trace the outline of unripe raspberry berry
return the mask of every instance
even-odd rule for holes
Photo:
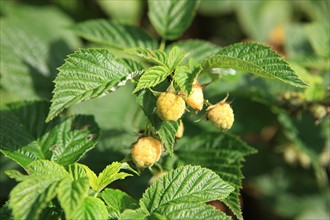
[[[181,118],[185,110],[185,103],[182,97],[179,96],[175,94],[168,92],[163,92],[165,93],[161,93],[157,100],[156,106],[158,115],[165,121],[175,121]]]
[[[148,137],[143,137],[139,139],[138,140],[133,146],[132,150],[131,150],[133,161],[136,165],[137,167],[142,168],[149,167],[151,166],[159,160],[161,154],[162,146],[159,140],[150,136],[146,136]]]
[[[233,124],[234,120],[234,116],[233,111],[229,104],[224,101],[222,101],[218,103],[207,108],[207,118],[211,121],[219,128],[222,130],[226,130],[231,128]]]
[[[182,120],[180,120],[180,123],[177,131],[175,137],[177,138],[181,138],[183,135],[184,130],[184,126]]]
[[[203,109],[204,98],[203,94],[203,90],[201,86],[198,82],[197,80],[196,80],[193,85],[193,86],[192,90],[190,94],[185,100],[188,105],[194,109],[200,111]]]

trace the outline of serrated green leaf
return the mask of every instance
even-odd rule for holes
[[[120,215],[119,220],[145,220],[145,219],[148,215],[145,213],[141,211],[143,210],[139,209],[134,210],[128,209],[126,210]]]
[[[117,162],[113,162],[113,163],[109,165],[99,174],[98,178],[98,182],[97,187],[94,191],[99,192],[108,185],[114,181],[119,179],[123,179],[129,176],[132,176],[132,174],[127,173],[123,172],[119,172],[122,167],[122,163]]]
[[[179,122],[177,121],[163,121],[157,133],[159,136],[167,151],[173,156],[173,148],[175,141],[175,137],[179,126]]]
[[[8,177],[14,179],[18,182],[24,181],[23,180],[27,177],[29,176],[23,174],[20,172],[16,170],[6,170],[5,173]]]
[[[111,92],[111,88],[124,79],[131,73],[123,60],[117,59],[106,49],[80,49],[68,57],[63,65],[58,69],[60,71],[55,80],[55,87],[49,114],[46,121],[50,121],[62,111],[71,105],[93,98],[99,97],[108,93]]]
[[[166,66],[167,60],[168,60],[168,56],[164,51],[158,50],[153,50],[146,48],[133,48],[125,50],[126,52],[140,57],[150,62],[160,65]]]
[[[186,66],[178,66],[175,70],[174,76],[174,80],[180,88],[185,94],[189,95],[192,89],[193,83],[196,77],[199,73],[201,69],[197,66],[191,67],[193,68]]]
[[[89,196],[84,198],[80,205],[73,214],[72,217],[72,219],[108,219],[108,212],[105,205],[102,201],[101,199]]]
[[[145,192],[140,200],[140,205],[143,210],[151,215],[154,213],[158,213],[164,215],[170,215],[171,211],[171,206],[175,206],[175,204],[197,204],[201,205],[209,201],[226,198],[234,189],[234,188],[225,182],[216,174],[212,171],[198,166],[188,166],[190,165],[181,167],[169,172],[166,176],[162,177],[149,187]],[[190,212],[194,213],[194,210],[190,208]],[[196,216],[197,219],[200,216]]]
[[[30,175],[30,176],[26,178],[20,183],[16,185],[10,194],[9,204],[13,211],[13,215],[15,219],[38,219],[38,217],[42,211],[47,205],[56,195],[56,191],[58,186],[62,179],[68,177],[68,174],[63,167],[55,163],[45,160],[41,161],[35,161],[25,168]]]
[[[135,89],[133,92],[134,93],[142,89],[149,88],[155,86],[163,81],[171,74],[171,70],[168,68],[164,66],[154,66],[145,71],[145,73],[141,76]]]
[[[179,0],[181,1],[174,0],[158,1],[148,0],[148,8],[149,6],[148,16],[151,22],[159,35],[166,39],[174,40],[180,37],[184,31],[188,28],[191,23],[196,12],[197,7],[199,2],[198,0]]]
[[[162,208],[161,208],[159,212],[164,213],[166,213],[166,218],[164,219],[183,219],[198,220],[202,219],[223,220],[230,220],[231,218],[224,213],[217,210],[213,207],[209,205],[192,203],[174,203]]]
[[[122,172],[118,172],[122,169],[130,170],[131,171],[135,172],[134,170],[129,167],[127,163],[125,163],[113,162],[113,163],[107,166],[98,176],[91,170],[86,165],[80,164],[80,166],[84,168],[89,179],[89,183],[94,192],[98,193],[99,192],[108,185],[114,181],[119,179],[123,179],[129,176],[133,175],[128,173]]]
[[[81,178],[77,179],[72,179],[71,177],[67,177],[61,181],[58,187],[57,193],[57,197],[59,201],[62,208],[64,209],[65,215],[67,219],[71,219],[71,217],[75,211],[80,205],[84,199],[88,194],[89,184],[89,179],[86,177]]]
[[[71,28],[75,34],[88,40],[94,42],[103,44],[112,47],[120,49],[139,47],[154,49],[158,49],[158,44],[156,40],[152,38],[149,34],[142,29],[131,25],[122,24],[108,20],[102,19],[91,20],[82,22],[75,25]]]
[[[44,123],[49,107],[49,102],[26,102],[9,104],[5,108],[1,110],[0,119],[0,151],[24,167],[33,161],[39,159],[46,159],[55,161],[60,164],[67,165],[75,162],[81,158],[86,152],[95,146],[99,133],[99,129],[91,116],[74,116],[62,119],[57,119],[47,124]]]
[[[237,137],[228,133],[223,132],[219,133],[209,133],[201,134],[192,138],[190,137],[184,137],[177,143],[176,154],[179,159],[185,163],[190,164],[201,165],[213,170],[215,172],[225,181],[234,186],[235,190],[226,198],[221,200],[231,209],[238,219],[242,219],[239,197],[239,191],[241,187],[241,181],[243,177],[241,170],[241,162],[243,161],[243,157],[256,152],[255,150],[244,143]]]
[[[192,58],[197,62],[199,62],[208,57],[215,54],[219,51],[220,47],[207,41],[199,40],[187,40],[183,41],[179,41],[169,45],[166,50],[169,51],[172,47],[177,46],[185,53],[187,54],[184,59],[184,61],[187,61]]]
[[[254,43],[238,43],[222,48],[217,54],[205,59],[202,63],[203,69],[218,68],[231,68],[252,73],[262,77],[273,79],[277,79],[283,82],[299,87],[306,87],[307,85],[302,81],[298,77],[283,58],[282,58],[275,52],[269,47],[260,44]]]
[[[121,213],[125,211],[127,209],[135,209],[139,207],[137,201],[130,196],[124,192],[120,190],[117,190],[108,188],[103,191],[101,195],[102,198],[105,202],[108,207],[110,218],[118,219]]]
[[[173,46],[169,52],[168,57],[168,59],[166,63],[169,68],[170,69],[172,70],[176,68],[176,66],[180,64],[180,63],[183,59],[185,56],[185,55],[182,51],[178,46]]]

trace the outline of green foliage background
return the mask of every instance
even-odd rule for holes
[[[228,94],[235,113],[235,123],[231,132],[258,150],[256,154],[243,158],[255,151],[240,140],[233,139],[230,134],[221,135],[207,121],[193,122],[200,118],[192,112],[183,118],[185,126],[184,138],[176,143],[174,157],[166,156],[159,162],[165,171],[186,163],[196,164],[212,169],[224,180],[239,186],[243,171],[244,177],[240,198],[238,186],[223,202],[239,217],[238,197],[242,202],[243,218],[248,219],[329,219],[329,210],[330,128],[330,64],[329,1],[230,1],[201,1],[194,20],[181,24],[188,28],[178,42],[170,42],[181,35],[180,31],[166,32],[166,24],[162,24],[155,14],[149,14],[150,22],[147,17],[147,6],[145,1],[78,1],[50,0],[45,1],[1,1],[1,61],[1,79],[0,90],[2,117],[20,122],[23,116],[32,117],[27,110],[18,106],[13,107],[19,113],[13,114],[7,112],[5,105],[17,101],[51,100],[54,85],[53,81],[59,71],[69,70],[69,65],[63,65],[68,54],[76,53],[68,59],[72,65],[85,51],[77,48],[114,48],[108,56],[121,57],[126,46],[137,46],[157,49],[160,45],[152,38],[158,34],[169,40],[166,52],[178,46],[185,52],[191,51],[190,56],[199,62],[213,54],[212,60],[203,63],[203,67],[222,67],[201,76],[201,83],[213,81],[205,90],[205,96],[212,103],[216,103]],[[133,85],[129,83],[109,95],[70,106],[64,114],[87,118],[78,114],[92,115],[98,124],[83,132],[100,135],[96,148],[87,153],[79,162],[87,165],[97,174],[114,161],[121,161],[130,151],[131,146],[138,136],[139,129],[145,124],[148,109],[140,109],[141,102],[149,95],[139,93],[137,101],[132,95]],[[273,80],[262,79],[248,73],[252,70],[248,65],[241,69],[242,63],[233,65],[232,60],[219,54],[215,55],[218,49],[242,41],[255,41],[269,45],[285,57],[292,68],[302,80],[309,85],[305,88],[298,88]],[[140,199],[152,174],[145,170],[140,176],[112,183],[110,187],[119,188],[136,199]],[[16,164],[1,154],[0,194],[2,205],[8,200],[9,193],[16,183],[4,174],[4,170],[21,169]],[[44,136],[47,130],[60,129],[56,121],[48,127],[36,124],[27,124],[27,128],[38,127],[36,134],[27,129],[21,131],[32,137],[42,137],[43,142],[26,145],[38,149],[51,138]],[[110,19],[128,24],[122,29],[115,23],[97,23],[104,32],[98,35],[86,35],[93,26],[91,19]],[[128,68],[120,58],[106,65],[118,65],[128,74],[132,69],[140,70],[141,66],[130,64]],[[126,75],[110,75],[114,78],[104,89],[112,87],[125,79]],[[40,101],[41,109],[34,113],[46,120],[48,104]],[[119,39],[112,45],[107,36],[121,36],[122,30],[133,34]],[[44,159],[56,157],[65,164],[66,154],[57,156],[55,149],[52,155],[43,155]],[[141,26],[152,35],[136,31],[129,24]],[[117,195],[118,192],[106,191],[102,196],[107,204],[107,195]],[[104,56],[105,51],[91,49],[94,56]],[[234,147],[230,149],[216,149],[219,143]],[[94,143],[88,143],[80,145],[86,152]],[[131,44],[132,39],[142,39],[139,45]],[[63,133],[75,137],[76,129]],[[69,125],[76,118],[62,118]],[[81,143],[78,134],[72,143]],[[92,94],[98,97],[104,90],[99,90]],[[325,109],[329,112],[324,116],[319,108]],[[258,71],[261,75],[271,67]],[[188,63],[189,57],[185,57],[182,63]],[[22,140],[20,144],[25,145],[29,140]],[[136,215],[147,215],[136,210]],[[286,79],[295,85],[295,79]],[[233,52],[235,58],[242,54]],[[158,24],[156,31],[151,24]],[[144,204],[145,194],[139,205]],[[126,208],[138,208],[137,201],[135,206]],[[182,10],[179,3],[176,10]],[[169,21],[176,15],[169,15]],[[243,55],[240,62],[245,61]],[[149,87],[141,84],[141,88]],[[229,208],[224,209],[230,214]],[[200,149],[201,144],[206,148]],[[13,139],[20,138],[13,135]],[[218,158],[213,155],[219,153]],[[112,213],[118,217],[119,213]],[[128,216],[133,213],[124,213]]]

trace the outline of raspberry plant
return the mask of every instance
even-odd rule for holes
[[[1,54],[6,54],[1,61],[2,86],[30,100],[9,103],[1,107],[0,132],[0,151],[20,166],[19,170],[7,170],[5,174],[19,182],[10,192],[9,202],[1,209],[8,218],[21,219],[216,219],[243,219],[240,201],[240,190],[242,186],[242,165],[246,156],[256,153],[255,149],[249,146],[237,135],[227,130],[233,127],[235,110],[224,99],[226,93],[218,94],[213,106],[203,91],[215,83],[214,73],[231,69],[299,88],[307,86],[292,69],[286,60],[268,46],[253,42],[237,43],[222,47],[206,41],[193,39],[179,40],[192,22],[200,2],[196,0],[174,0],[160,1],[148,0],[148,17],[159,38],[153,36],[142,28],[106,19],[96,19],[73,23],[57,10],[48,7],[39,12],[32,7],[21,7],[5,4],[5,16],[1,21],[3,28],[1,32]],[[116,121],[117,115],[108,115],[106,119],[96,120],[94,115],[76,114],[82,104],[103,96],[112,96],[121,91],[130,91],[129,100],[119,99],[106,104],[100,100],[96,109],[116,108],[116,103],[127,102],[128,114]],[[137,179],[149,172],[155,176],[166,173],[150,185],[138,200],[122,190],[107,187],[115,181],[119,183],[124,179]],[[99,176],[90,168],[94,164],[84,164],[84,159],[93,153],[93,148],[105,149],[106,145],[114,146],[113,151],[120,152],[121,159],[112,160],[113,155],[104,155],[96,160],[104,160],[110,165],[100,168]],[[195,134],[186,136],[182,129],[186,121],[199,129]],[[231,211],[226,213],[208,205],[212,201],[220,201]],[[53,28],[37,17],[47,16],[56,21]],[[91,47],[82,48],[77,36],[90,43]],[[64,39],[60,39],[61,33],[56,30],[68,25]],[[55,84],[50,102],[48,89],[53,79]],[[59,55],[61,50],[74,51],[65,58]],[[41,83],[26,90],[26,84],[36,83],[36,76]],[[117,129],[108,129],[106,123],[118,123]],[[58,67],[58,74],[52,72],[51,67]],[[57,41],[50,50],[45,46]],[[21,16],[9,16],[14,10]],[[140,187],[132,181],[130,188]],[[21,76],[20,81],[16,81],[15,75]],[[10,87],[11,82],[17,85]],[[281,121],[286,120],[283,114]],[[31,72],[32,78],[26,74]],[[281,108],[273,108],[279,112]],[[20,62],[14,61],[18,57]]]

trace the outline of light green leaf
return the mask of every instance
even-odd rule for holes
[[[10,206],[13,211],[13,215],[15,219],[37,219],[41,212],[47,205],[56,195],[56,190],[58,186],[62,179],[68,177],[67,173],[63,167],[55,163],[49,161],[43,160],[45,161],[35,161],[30,164],[26,169],[30,176],[24,179],[21,183],[17,184],[11,192],[9,202]]]
[[[287,62],[269,47],[261,44],[253,43],[238,43],[222,48],[217,54],[205,59],[202,63],[203,69],[218,68],[231,68],[252,73],[262,77],[273,79],[277,79],[283,82],[299,87],[306,87],[307,85],[302,81],[299,78],[290,67]]]
[[[72,219],[82,219],[86,220],[99,219],[108,219],[108,212],[105,205],[102,201],[101,199],[93,197],[88,196],[82,201],[80,205],[73,214],[72,217]]]
[[[187,54],[184,59],[184,61],[187,61],[192,58],[197,62],[199,62],[208,57],[212,55],[213,55],[219,51],[220,47],[207,41],[199,40],[187,40],[183,41],[179,41],[169,45],[170,46],[166,48],[168,52],[172,47],[177,46],[185,53]]]
[[[67,165],[75,162],[81,158],[86,152],[95,146],[99,133],[99,129],[91,116],[74,116],[67,118],[57,119],[47,124],[44,123],[49,107],[49,102],[26,102],[9,104],[5,108],[1,110],[0,119],[0,151],[24,167],[33,161],[39,159],[46,159],[55,161],[60,164]]]
[[[88,194],[89,185],[89,181],[87,177],[80,178],[76,179],[72,179],[71,177],[66,177],[68,178],[63,179],[59,185],[58,187],[57,194],[58,199],[61,206],[64,210],[66,218],[66,219],[70,219],[73,217],[71,217],[75,211],[80,205],[84,199]]]
[[[89,178],[89,181],[90,185],[94,192],[98,193],[99,192],[108,185],[114,181],[119,179],[123,179],[127,177],[128,176],[132,176],[132,174],[130,174],[123,172],[118,172],[122,169],[124,169],[132,171],[132,170],[127,163],[125,163],[113,162],[113,163],[107,166],[98,176],[85,165],[79,165],[81,166],[85,169],[86,173]]]
[[[77,35],[93,42],[100,43],[112,47],[120,49],[139,47],[145,48],[156,49],[158,48],[158,44],[156,40],[152,38],[149,34],[142,29],[131,25],[122,24],[108,20],[102,19],[96,19],[82,22],[77,24],[71,28]]]
[[[102,198],[105,202],[108,207],[110,218],[113,218],[118,219],[121,213],[125,211],[127,209],[135,209],[139,207],[137,201],[130,196],[124,192],[120,190],[117,190],[109,188],[103,191],[101,195]]]
[[[323,23],[314,23],[304,26],[308,38],[315,52],[318,56],[325,57],[330,57],[330,50],[329,52],[330,44],[330,38],[329,31],[330,25],[327,23],[321,24]]]
[[[180,37],[184,31],[188,28],[191,23],[196,12],[197,7],[199,2],[198,0],[182,0],[178,1],[176,0],[172,0],[158,1],[148,0],[148,8],[149,6],[148,16],[152,24],[155,28],[158,34],[164,38],[170,40],[174,40]]]
[[[179,126],[179,122],[177,121],[163,121],[157,133],[168,152],[173,156],[173,148],[175,141],[175,136]]]
[[[6,170],[5,173],[8,177],[14,179],[18,182],[24,181],[23,180],[27,177],[29,176],[23,174],[20,172],[16,170]]]
[[[193,83],[196,77],[199,73],[201,70],[199,66],[187,67],[189,66],[179,66],[175,69],[174,80],[180,88],[185,94],[189,95],[192,89]]]
[[[132,174],[125,173],[123,172],[118,172],[123,168],[123,164],[125,168],[126,163],[113,162],[113,163],[109,165],[99,174],[98,178],[98,182],[97,187],[95,190],[97,192],[101,191],[101,190],[114,181],[119,179],[123,179],[129,176],[132,176]]]
[[[188,166],[190,165],[181,167],[169,172],[166,176],[162,177],[148,188],[143,195],[140,201],[140,205],[142,210],[150,215],[154,213],[158,213],[166,216],[171,215],[172,208],[177,207],[178,204],[189,206],[189,204],[202,205],[206,202],[214,200],[227,198],[226,197],[235,189],[225,182],[216,174],[211,170],[197,166]],[[182,210],[178,209],[177,215],[182,215],[188,210]],[[194,208],[197,208],[201,206],[191,206],[190,212],[194,214]],[[197,219],[200,216],[196,216]]]
[[[168,56],[167,65],[171,70],[175,69],[177,65],[181,64],[180,63],[183,59],[185,55],[182,51],[178,46],[173,46],[169,52]]]
[[[60,71],[55,80],[55,87],[49,114],[46,121],[50,121],[62,111],[71,105],[93,98],[99,97],[108,93],[111,92],[111,88],[124,79],[131,73],[123,60],[117,59],[106,49],[80,49],[68,57],[63,65],[58,69]]]
[[[151,67],[141,76],[135,89],[133,92],[134,93],[142,89],[149,88],[155,86],[163,81],[171,74],[171,70],[168,68],[164,66],[153,66],[155,67]]]
[[[166,66],[168,60],[168,56],[164,51],[158,50],[153,50],[146,48],[133,48],[125,50],[126,52],[140,57],[146,60],[147,61],[160,65]]]
[[[149,214],[143,213],[141,209],[131,210],[133,209],[128,209],[126,210],[120,215],[119,220],[145,220],[148,215]]]
[[[184,137],[177,143],[176,150],[176,154],[180,161],[182,161],[187,164],[192,164],[204,166],[214,171],[225,181],[234,186],[235,190],[226,198],[222,200],[233,212],[239,219],[243,218],[241,213],[239,197],[239,191],[241,187],[241,183],[243,176],[241,172],[241,163],[243,160],[244,156],[257,152],[243,142],[237,137],[228,133],[222,132],[217,132],[215,133],[204,133],[194,137]]]

